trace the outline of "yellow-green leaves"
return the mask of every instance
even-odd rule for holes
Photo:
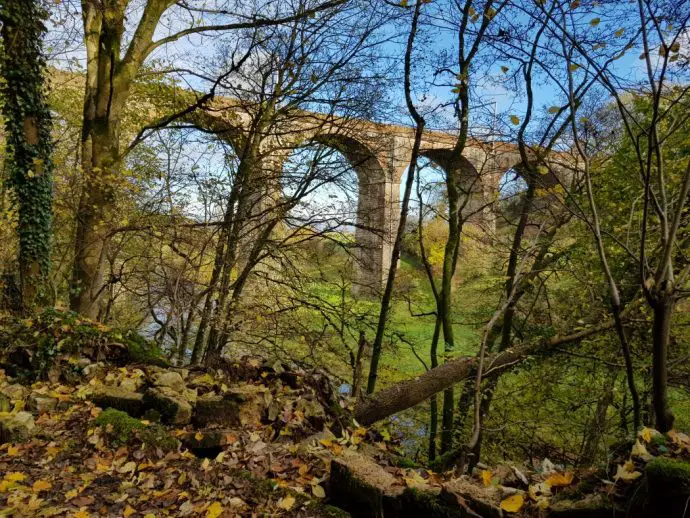
[[[519,125],[520,123],[520,119],[519,117],[515,115],[511,115],[510,117],[510,121],[515,125]]]

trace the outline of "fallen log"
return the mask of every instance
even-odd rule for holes
[[[464,380],[476,373],[477,358],[473,356],[458,358],[445,363],[418,376],[401,382],[361,399],[355,409],[355,418],[361,425],[369,425],[420,403],[451,386]],[[494,376],[520,363],[529,356],[546,353],[559,346],[575,342],[614,328],[614,322],[612,320],[568,335],[557,335],[545,340],[523,344],[489,356],[485,358],[483,378]]]

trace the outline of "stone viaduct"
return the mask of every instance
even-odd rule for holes
[[[353,283],[355,292],[378,292],[385,280],[390,263],[392,247],[398,225],[400,206],[400,184],[408,167],[414,140],[414,130],[409,127],[326,115],[314,112],[294,111],[283,120],[278,119],[267,128],[261,140],[262,169],[271,171],[271,179],[257,181],[264,186],[255,206],[276,197],[277,184],[275,171],[282,171],[282,164],[294,149],[304,145],[317,143],[337,150],[347,158],[358,177],[358,197],[357,224],[355,233],[358,270]],[[483,142],[473,139],[469,141],[460,160],[449,162],[457,137],[450,132],[425,131],[421,145],[421,154],[449,174],[459,174],[466,193],[470,198],[467,209],[474,221],[488,233],[495,229],[492,204],[498,197],[500,180],[511,168],[521,175],[522,161],[516,145],[499,142]],[[233,99],[217,98],[210,107],[196,113],[192,118],[193,124],[201,129],[214,132],[219,138],[230,142],[237,152],[244,146],[255,119],[252,106],[248,107]],[[551,186],[558,181],[553,172],[562,166],[549,164],[540,181]]]

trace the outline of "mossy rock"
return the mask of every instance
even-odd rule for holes
[[[649,504],[653,510],[665,513],[657,516],[682,516],[687,500],[690,496],[690,463],[677,459],[662,457],[657,457],[648,463],[645,470],[647,480]]]
[[[173,438],[163,426],[156,424],[147,424],[137,419],[132,417],[125,412],[111,408],[107,408],[96,417],[95,423],[105,429],[107,434],[111,437],[115,445],[122,445],[129,444],[135,440],[141,441],[144,445],[160,449],[164,451],[176,450],[179,444],[177,440]]]
[[[126,345],[130,361],[134,363],[140,363],[165,367],[170,367],[169,361],[165,358],[164,354],[160,348],[152,342],[146,339],[134,331],[118,331],[122,337],[122,341]]]
[[[143,399],[143,394],[129,391],[118,387],[103,386],[98,388],[89,398],[94,404],[104,409],[111,408],[125,412],[131,416],[137,417],[142,416],[145,410]]]
[[[170,389],[166,387],[148,389],[144,395],[143,402],[146,408],[152,408],[159,412],[163,422],[167,424],[179,426],[188,424],[191,420],[192,414],[192,405],[181,396]]]
[[[685,494],[690,495],[690,463],[677,459],[662,457],[657,457],[648,463],[646,467],[646,472],[651,490],[662,490],[666,493],[681,494]]]

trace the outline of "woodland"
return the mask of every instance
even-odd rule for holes
[[[0,0],[0,516],[415,516],[464,517],[535,516],[687,516],[690,499],[690,0]]]

